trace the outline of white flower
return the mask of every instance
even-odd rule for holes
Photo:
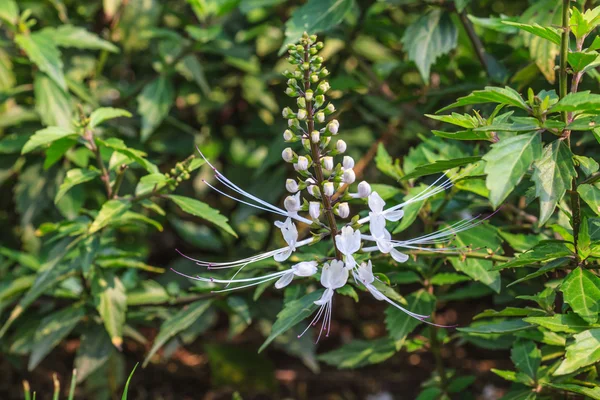
[[[288,107],[285,107],[282,111],[282,116],[285,118],[289,118],[294,115],[293,114],[292,110]]]
[[[307,262],[303,262],[293,265],[289,270],[282,274],[280,279],[275,283],[275,287],[278,289],[285,287],[290,284],[293,279],[294,275],[301,277],[306,277],[314,275],[317,271],[317,262],[313,261],[309,261]]]
[[[307,114],[305,109],[299,109],[297,115],[297,119],[300,120],[304,120],[306,118]]]
[[[284,206],[291,218],[292,215],[296,215],[297,213],[301,208],[302,203],[301,202],[300,196],[300,192],[299,192],[292,196],[287,196],[284,201]]]
[[[390,254],[395,261],[402,263],[407,261],[409,257],[408,255],[399,251],[394,248],[394,244],[392,241],[390,232],[385,229],[385,219],[381,218],[376,221],[383,221],[383,225],[373,225],[373,219],[371,220],[370,229],[371,234],[373,239],[376,243],[378,249],[381,253],[386,254]]]
[[[297,100],[297,104],[299,108],[304,109],[306,108],[306,101],[304,97],[298,97]]]
[[[346,150],[347,146],[345,142],[346,141],[339,139],[336,143],[336,149],[339,154],[344,153]]]
[[[336,135],[338,133],[339,127],[339,123],[336,119],[332,119],[327,125],[327,129],[332,135]]]
[[[305,94],[305,97],[306,101],[312,101],[313,97],[313,91],[311,90],[307,90]]]
[[[327,105],[325,110],[330,114],[334,112],[335,110],[335,106],[331,103]]]
[[[294,158],[295,155],[292,149],[288,147],[289,148],[285,148],[282,152],[282,159],[287,162],[292,162]]]
[[[317,130],[315,130],[311,132],[311,139],[312,143],[319,143],[320,139],[320,132]]]
[[[358,184],[358,197],[360,198],[364,198],[368,197],[371,193],[371,187],[369,183],[365,181],[363,181]]]
[[[320,93],[326,93],[330,88],[330,86],[328,82],[326,81],[324,81],[319,84],[318,89]]]
[[[327,305],[331,300],[335,290],[342,287],[346,284],[349,274],[348,269],[344,268],[344,263],[338,260],[334,260],[329,263],[325,263],[322,269],[321,276],[321,283],[326,289],[321,298],[313,303],[320,305]]]
[[[321,211],[321,203],[319,202],[310,202],[309,205],[309,213],[311,217],[312,218],[316,220],[319,218]]]
[[[346,267],[349,269],[353,269],[356,264],[353,255],[355,253],[360,249],[361,245],[361,234],[359,230],[353,230],[351,226],[346,226],[341,229],[341,234],[336,235],[335,239],[337,248],[345,257]]]
[[[283,137],[286,142],[292,141],[293,140],[295,136],[293,132],[291,130],[287,129],[286,129],[283,134]]]
[[[329,197],[333,195],[335,190],[334,188],[334,184],[331,182],[325,182],[323,186],[324,191],[324,195]]]
[[[345,169],[342,176],[342,182],[346,184],[351,184],[355,181],[356,177],[354,171],[351,169]]]
[[[350,212],[349,206],[347,202],[342,202],[344,203],[339,203],[337,210],[337,214],[342,218],[346,218],[349,216]]]
[[[308,169],[308,163],[309,165],[308,159],[304,156],[299,156],[296,164],[297,166],[297,170],[304,171]]]
[[[383,209],[386,203],[377,192],[373,191],[368,197],[368,203],[370,210],[369,217],[370,215],[371,226],[373,226],[374,219],[376,219],[375,223],[378,227],[382,225],[385,230],[385,220],[392,221],[397,221],[401,219],[404,214],[404,210],[398,210],[390,212],[384,212]]]
[[[317,185],[309,185],[307,188],[307,190],[312,196],[316,198],[320,198],[320,191]]]
[[[280,221],[276,221],[275,224],[281,231],[284,239],[288,245],[288,249],[284,251],[275,255],[274,256],[275,261],[281,262],[286,260],[296,249],[296,245],[298,237],[298,232],[296,226],[292,221],[291,218],[287,218],[283,223]]]
[[[289,192],[293,194],[297,192],[298,192],[299,188],[298,183],[293,179],[287,179],[286,182],[286,190]]]
[[[323,165],[324,169],[330,171],[334,168],[334,164],[333,157],[329,156],[325,156],[324,158],[323,156]]]
[[[320,111],[315,114],[315,116],[316,120],[320,123],[323,123],[325,120],[325,116],[324,112]]]
[[[354,166],[355,165],[354,160],[352,157],[348,156],[344,156],[343,159],[343,169],[352,169]]]

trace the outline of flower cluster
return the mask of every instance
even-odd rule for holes
[[[230,280],[187,276],[192,279],[228,285],[221,292],[239,289],[276,280],[275,287],[279,289],[289,285],[295,277],[314,277],[320,274],[320,283],[325,289],[320,299],[314,302],[320,307],[309,327],[322,321],[322,332],[329,333],[332,314],[332,304],[335,291],[347,284],[351,276],[357,286],[362,286],[378,300],[387,302],[412,317],[429,324],[440,326],[425,320],[428,316],[411,312],[387,297],[380,288],[385,285],[374,276],[370,255],[374,252],[389,254],[397,263],[407,262],[409,250],[457,251],[457,247],[446,247],[448,242],[457,234],[482,222],[476,218],[464,220],[432,233],[408,240],[394,240],[386,223],[398,221],[405,215],[403,209],[409,204],[425,200],[451,187],[453,181],[442,176],[418,195],[400,204],[387,208],[384,200],[365,180],[354,186],[356,178],[354,159],[344,154],[347,146],[343,139],[333,140],[339,133],[340,124],[333,116],[336,108],[325,100],[331,85],[325,80],[329,73],[323,66],[323,58],[317,55],[323,44],[305,33],[299,45],[289,45],[289,62],[298,68],[293,72],[286,71],[287,85],[286,94],[296,99],[297,109],[286,107],[282,114],[289,124],[282,137],[291,145],[282,152],[283,161],[293,164],[298,179],[287,179],[285,186],[289,194],[283,202],[283,209],[257,198],[230,181],[205,159],[213,169],[217,181],[244,199],[239,199],[209,184],[215,191],[240,202],[280,216],[284,219],[275,223],[287,245],[265,253],[232,262],[216,263],[192,259],[199,265],[212,269],[237,268],[236,272]],[[235,279],[236,275],[248,264],[271,258],[283,264],[298,249],[322,240],[331,240],[331,252],[314,261],[304,261],[278,271],[251,278]],[[349,203],[368,206],[369,214],[361,219],[357,213],[352,219]],[[312,231],[308,238],[299,240],[297,223],[309,225]]]

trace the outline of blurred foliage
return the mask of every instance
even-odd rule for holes
[[[485,384],[468,372],[445,368],[441,347],[473,346],[500,351],[516,368],[493,371],[512,385],[505,399],[543,399],[563,392],[599,399],[598,366],[600,359],[600,279],[597,275],[599,208],[597,133],[598,99],[598,61],[597,11],[582,12],[583,2],[571,2],[571,52],[560,55],[562,3],[554,0],[519,1],[319,0],[297,1],[267,0],[4,0],[0,2],[0,184],[5,195],[0,198],[0,350],[15,371],[34,370],[69,340],[78,341],[74,362],[83,398],[107,399],[121,392],[128,370],[125,354],[139,344],[145,348],[146,364],[172,357],[180,347],[203,343],[214,383],[250,393],[277,391],[270,352],[255,354],[263,338],[276,350],[297,358],[313,373],[324,363],[341,369],[385,362],[399,353],[432,354],[436,367],[430,378],[418,383],[421,398],[475,398]],[[441,323],[461,323],[459,331],[431,329],[390,308],[384,314],[358,318],[352,298],[363,295],[347,286],[345,345],[321,352],[308,336],[296,340],[299,320],[283,321],[303,309],[313,287],[291,286],[281,295],[265,286],[228,296],[212,295],[210,284],[192,282],[167,271],[169,267],[191,274],[206,274],[175,253],[176,248],[204,259],[225,260],[244,257],[280,244],[269,215],[208,192],[203,179],[212,180],[210,169],[194,157],[196,145],[233,181],[270,203],[282,202],[285,178],[293,173],[279,164],[286,124],[279,112],[291,102],[284,94],[285,45],[298,39],[305,29],[324,38],[323,56],[331,73],[331,93],[351,157],[365,162],[361,175],[382,178],[377,190],[390,205],[419,194],[419,180],[456,167],[469,172],[449,193],[412,205],[393,232],[406,236],[428,230],[440,221],[451,221],[505,204],[490,223],[456,237],[460,244],[474,249],[442,258],[415,255],[406,264],[375,263],[390,292],[418,312],[435,310]],[[236,340],[250,331],[253,347],[233,347],[207,333],[219,327],[219,315],[227,319],[228,339]],[[571,95],[557,89],[560,61],[564,61],[562,70],[579,84]],[[467,114],[440,115],[436,110],[466,107]],[[473,302],[505,308],[479,313]],[[568,147],[564,132],[572,133]]]

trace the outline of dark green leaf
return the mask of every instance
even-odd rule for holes
[[[527,375],[535,381],[537,377],[537,372],[541,364],[542,354],[533,341],[518,340],[513,347],[511,351],[511,358],[517,370],[519,370]]]
[[[577,314],[588,323],[596,323],[600,316],[600,278],[595,275],[586,269],[579,267],[569,273],[561,285],[560,289],[564,295],[564,300],[573,310]]]
[[[553,332],[558,332],[577,333],[595,326],[592,326],[575,314],[571,313],[569,314],[558,314],[546,317],[530,317],[522,319],[526,322],[543,327]]]
[[[537,23],[529,24],[518,23],[510,21],[503,21],[503,23],[507,25],[516,27],[521,30],[531,33],[541,38],[548,40],[556,45],[560,45],[561,41],[560,33],[559,29],[552,27],[547,27],[541,26]]]
[[[74,362],[77,373],[77,382],[82,382],[91,374],[107,362],[112,348],[111,340],[104,329],[101,326],[95,325],[87,328],[82,335],[80,344]]]
[[[461,328],[457,328],[457,330],[467,333],[488,334],[503,334],[516,332],[522,330],[529,329],[533,326],[525,322],[520,319],[514,319],[510,320],[506,320],[501,322],[494,322],[478,324],[469,327]]]
[[[124,286],[118,277],[111,273],[103,273],[97,272],[94,276],[92,282],[92,293],[94,297],[96,308],[101,317],[107,332],[114,346],[120,350],[123,342],[123,326],[125,325],[127,306],[127,298]]]
[[[89,128],[93,129],[101,124],[105,121],[121,117],[131,117],[131,113],[126,110],[115,108],[107,107],[103,107],[105,108],[100,108],[93,111],[89,118]]]
[[[73,137],[77,134],[72,129],[68,129],[57,127],[49,127],[38,131],[33,135],[29,139],[22,149],[20,153],[24,154],[28,153],[36,149],[41,146],[51,143],[60,139],[68,137]]]
[[[552,107],[550,108],[549,112],[574,112],[597,111],[600,106],[600,94],[591,94],[588,90],[575,93],[570,93],[568,94]]]
[[[237,238],[237,235],[227,223],[228,219],[220,214],[218,210],[213,209],[204,203],[194,199],[182,196],[174,195],[168,195],[167,197],[180,207],[185,212],[202,218],[214,224],[226,232]]]
[[[121,200],[117,200],[113,199],[108,201],[104,203],[98,214],[89,228],[89,233],[92,234],[102,229],[111,223],[116,221],[131,207],[131,203],[129,201]]]
[[[456,102],[439,110],[438,113],[445,111],[452,108],[461,107],[467,105],[487,103],[495,103],[513,106],[526,110],[528,110],[529,107],[518,92],[508,86],[504,88],[488,86],[483,90],[476,90],[467,96],[459,98]]]
[[[60,186],[55,198],[54,201],[56,203],[72,188],[77,185],[90,181],[100,175],[99,171],[90,169],[72,169],[67,172],[65,179]]]
[[[388,359],[396,353],[395,342],[387,338],[382,338],[370,341],[360,340],[356,339],[349,343],[337,349],[319,356],[318,359],[328,364],[342,369],[351,368],[357,368],[367,365],[380,363]]]
[[[419,166],[414,170],[410,173],[406,175],[402,178],[403,180],[408,179],[444,172],[454,168],[471,164],[479,161],[482,157],[475,156],[473,157],[469,157],[461,158],[450,160],[438,160],[433,163]]]
[[[385,312],[386,316],[385,319],[386,327],[390,336],[395,340],[398,347],[401,347],[407,336],[418,326],[423,322],[411,317],[398,308],[392,306],[388,306]],[[425,315],[431,314],[435,308],[436,301],[435,297],[424,290],[420,290],[412,293],[406,297],[407,304],[402,304],[402,306],[414,313]]]
[[[554,373],[554,375],[562,375],[569,374],[576,371],[580,368],[593,364],[600,361],[600,328],[592,329],[574,335],[575,342],[566,347],[566,356],[565,358]]]
[[[600,387],[595,387],[591,388],[589,387],[572,384],[568,384],[562,383],[563,384],[551,383],[545,383],[542,385],[561,391],[566,391],[582,395],[590,398],[596,400],[600,400]]]
[[[504,264],[493,267],[493,270],[500,270],[508,268],[512,268],[526,266],[537,262],[551,260],[557,258],[570,256],[573,254],[571,249],[568,248],[565,242],[559,241],[548,240],[539,242],[532,250],[521,254],[516,258]]]
[[[35,106],[38,113],[43,123],[49,126],[56,126],[68,129],[72,129],[72,118],[73,120],[71,98],[67,91],[63,89],[45,74],[41,72],[36,72],[34,80],[34,92],[36,101]]]
[[[581,197],[588,205],[592,210],[594,212],[598,215],[600,215],[600,189],[599,189],[593,185],[587,184],[582,184],[577,187],[577,191]]]
[[[31,61],[35,63],[39,69],[47,74],[61,89],[66,91],[67,87],[65,77],[63,71],[63,64],[61,58],[61,54],[51,37],[40,33],[35,33],[31,34],[16,34],[15,41],[19,46],[27,55]]]
[[[169,77],[165,75],[161,75],[160,77],[147,84],[137,98],[138,102],[138,112],[142,117],[141,141],[146,141],[149,137],[160,124],[168,114],[175,99],[175,91],[172,83]]]

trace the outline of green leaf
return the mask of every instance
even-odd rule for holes
[[[407,28],[402,38],[402,42],[410,60],[415,62],[423,80],[428,84],[429,82],[430,69],[438,57],[448,53],[456,47],[457,43],[458,32],[448,13],[444,12],[437,8],[421,17]]]
[[[157,282],[153,280],[145,280],[140,282],[139,286],[134,289],[127,291],[127,305],[132,306],[154,304],[161,304],[167,302],[170,298],[169,294],[165,288]]]
[[[600,387],[597,386],[592,388],[573,384],[561,384],[553,383],[547,382],[549,383],[543,383],[543,386],[552,388],[561,391],[566,391],[582,395],[590,398],[596,400],[600,400]]]
[[[530,24],[526,24],[509,21],[502,21],[502,23],[507,25],[516,27],[520,30],[525,31],[547,40],[559,46],[561,42],[561,37],[560,32],[558,28],[541,26],[536,23]]]
[[[417,218],[420,211],[428,199],[424,199],[419,201],[414,201],[403,207],[404,215],[397,225],[394,229],[392,234],[395,234],[403,231],[413,224],[413,223]],[[426,190],[427,186],[423,184],[415,187],[410,188],[407,195],[403,198],[403,202],[407,201],[418,196],[423,193],[424,190]]]
[[[596,214],[600,216],[600,189],[592,185],[588,184],[582,184],[577,187],[577,191],[580,196]]]
[[[123,393],[121,399],[122,400],[127,400],[128,394],[129,385],[135,371],[139,363],[136,363],[136,364],[130,374],[126,382]]]
[[[490,201],[494,207],[498,207],[506,198],[510,194],[534,161],[540,158],[542,151],[540,133],[533,132],[503,139],[492,145],[492,149],[482,158],[486,161],[485,172],[487,174],[486,185],[490,191]]]
[[[462,259],[461,257],[448,257],[455,270],[459,271],[469,276],[474,280],[482,282],[496,292],[499,293],[501,288],[501,281],[499,272],[492,271],[493,261],[471,258]],[[488,225],[480,225],[473,228],[460,232],[455,235],[455,246],[462,247],[471,246],[474,248],[486,248],[496,252],[502,252],[501,248],[502,242],[495,228]]]
[[[566,354],[565,358],[554,373],[554,375],[564,375],[572,373],[583,367],[594,364],[600,360],[600,328],[585,331],[574,335],[575,342],[566,347]]]
[[[112,149],[117,152],[126,156],[137,163],[145,169],[150,173],[158,173],[159,171],[157,166],[151,163],[144,158],[147,154],[142,151],[138,150],[127,147],[124,142],[120,139],[114,138],[110,138],[105,141],[95,137],[96,142],[100,145]]]
[[[571,313],[569,314],[558,314],[548,317],[530,317],[522,319],[526,322],[543,327],[553,332],[577,333],[590,328],[590,325],[580,317],[575,314]]]
[[[493,309],[489,309],[476,315],[472,320],[477,320],[483,318],[513,317],[520,316],[527,316],[538,313],[543,313],[543,311],[529,308],[506,307],[505,309],[498,311]]]
[[[168,76],[162,75],[145,86],[137,98],[138,102],[138,112],[142,117],[141,141],[146,141],[149,137],[160,124],[168,114],[175,99],[175,91],[172,83]]]
[[[86,329],[81,336],[81,341],[75,358],[74,365],[77,372],[77,382],[81,383],[91,374],[106,363],[112,350],[112,346],[111,341],[106,331],[99,326],[94,324]]]
[[[440,286],[445,285],[450,285],[471,280],[468,276],[460,274],[454,273],[438,273],[431,278],[430,281],[431,284]]]
[[[577,314],[588,323],[597,323],[600,316],[600,278],[595,275],[591,272],[581,267],[578,267],[569,273],[561,285],[560,289],[564,296],[564,300],[573,310]]]
[[[63,158],[68,151],[77,143],[77,140],[73,138],[67,137],[53,142],[46,150],[46,157],[44,161],[44,170],[47,170]]]
[[[116,220],[121,216],[131,207],[131,203],[128,201],[122,200],[118,200],[112,199],[103,204],[95,219],[89,228],[89,234],[92,234],[102,229],[112,222]]]
[[[39,69],[47,74],[62,90],[66,91],[67,87],[65,77],[63,71],[63,63],[61,59],[61,54],[51,37],[38,33],[34,33],[29,35],[23,34],[19,34],[15,35],[15,41],[19,46],[27,55],[31,61],[35,63]]]
[[[85,309],[80,305],[68,307],[49,315],[40,321],[40,325],[35,335],[34,343],[28,364],[28,370],[32,371],[58,343],[66,337],[75,327],[85,315]]]
[[[55,204],[72,188],[77,185],[90,181],[100,175],[100,173],[98,170],[86,169],[73,169],[68,171],[64,180],[62,184],[61,184],[54,200]]]
[[[280,56],[287,47],[288,43],[297,43],[305,31],[311,34],[316,34],[327,31],[335,27],[342,22],[345,16],[352,7],[353,3],[351,0],[310,0],[302,6],[296,9],[289,20],[285,23],[285,38],[284,43],[279,52]]]
[[[385,319],[386,327],[390,335],[396,342],[396,346],[400,348],[409,334],[418,326],[423,322],[411,317],[401,310],[392,306],[388,306],[385,312],[386,316]],[[410,311],[418,314],[427,315],[432,313],[435,310],[436,298],[423,289],[410,294],[406,298],[407,305],[401,305]]]
[[[572,181],[577,175],[573,163],[572,152],[564,141],[560,140],[556,140],[545,147],[541,158],[534,162],[534,172],[532,176],[532,181],[535,182],[536,190],[536,195],[540,200],[540,214],[539,225],[542,226],[552,215],[557,205],[562,199],[566,192],[571,187]]]
[[[50,126],[58,126],[67,129],[71,129],[73,119],[71,98],[70,95],[45,74],[41,72],[36,72],[34,80],[35,108],[44,124]]]
[[[199,300],[182,308],[176,313],[169,318],[162,324],[151,349],[148,353],[144,361],[143,366],[145,367],[148,363],[151,357],[171,338],[175,336],[189,327],[205,312],[209,309],[211,302],[210,300]]]
[[[85,28],[68,25],[62,25],[57,28],[48,27],[36,33],[38,35],[44,35],[52,39],[52,40],[57,46],[64,47],[71,47],[80,49],[103,50],[114,53],[118,53],[119,49],[113,44],[84,29]]]
[[[588,9],[582,14],[580,10],[576,7],[571,7],[571,16],[569,20],[569,25],[572,32],[577,39],[581,39],[588,35],[590,32],[600,24],[600,8],[597,7]]]
[[[126,110],[116,108],[108,107],[105,107],[94,110],[90,116],[88,125],[92,130],[104,122],[108,120],[117,118],[122,117],[131,117],[131,113]]]
[[[537,372],[540,366],[542,357],[542,353],[537,347],[534,342],[519,339],[512,348],[511,353],[511,359],[515,365],[516,369],[526,374],[534,380],[537,378]]]
[[[123,326],[125,325],[127,306],[127,298],[124,285],[113,273],[102,273],[98,272],[93,278],[92,283],[92,293],[94,297],[96,308],[101,317],[107,332],[114,346],[120,350],[123,342]]]
[[[482,140],[493,141],[494,137],[493,133],[489,132],[483,132],[471,130],[460,131],[454,132],[447,132],[435,130],[430,131],[436,136],[456,140]]]
[[[354,340],[346,344],[335,350],[318,356],[319,360],[340,369],[357,368],[367,365],[380,363],[388,359],[396,353],[396,347],[393,341],[387,338],[382,338],[369,341],[363,340]]]
[[[213,209],[203,202],[187,197],[176,195],[167,195],[166,197],[171,200],[181,208],[185,212],[209,221],[231,235],[237,238],[237,235],[229,225],[227,222],[228,220],[226,217],[221,215],[218,210]]]
[[[572,256],[572,250],[568,248],[565,242],[550,240],[546,240],[538,243],[534,248],[527,252],[521,254],[516,258],[506,263],[494,267],[493,270],[497,271],[508,268],[512,268],[531,265],[537,262],[550,260],[562,257]]]
[[[457,328],[458,331],[467,333],[486,334],[503,334],[516,332],[527,329],[529,329],[533,326],[525,322],[520,319],[512,319],[510,320],[506,320],[499,322],[494,322],[478,324],[467,327],[462,328],[462,327]]]
[[[600,94],[591,94],[590,91],[583,91],[575,93],[569,93],[550,108],[549,112],[582,112],[591,111],[589,112],[597,111],[600,106]]]
[[[18,21],[19,15],[19,9],[17,4],[15,0],[4,0],[0,2],[0,19],[5,21],[15,26]]]
[[[579,156],[575,155],[574,158],[575,162],[584,174],[585,176],[589,176],[596,172],[600,169],[600,165],[592,158],[583,156]]]
[[[404,180],[430,175],[447,171],[454,168],[471,164],[481,160],[481,157],[477,156],[467,157],[449,160],[438,160],[432,163],[423,165],[417,167],[410,173],[401,178]]]
[[[482,90],[477,90],[464,97],[459,98],[456,102],[439,110],[438,113],[446,111],[446,110],[467,105],[487,103],[495,103],[513,106],[526,110],[530,109],[518,92],[507,86],[504,88],[487,86]]]
[[[317,306],[314,302],[320,298],[323,293],[323,290],[317,290],[306,295],[299,299],[291,301],[285,304],[283,309],[278,314],[275,322],[272,327],[271,332],[259,349],[260,353],[277,337],[290,329],[305,319],[313,313]]]
[[[375,159],[377,169],[383,173],[391,178],[396,180],[400,180],[402,176],[398,165],[396,160],[396,164],[385,148],[384,144],[379,142],[377,149],[377,153]]]
[[[597,52],[593,51],[594,52],[569,52],[568,57],[568,62],[569,64],[575,72],[584,72],[599,65],[600,61],[600,56]]]
[[[30,137],[21,150],[21,154],[25,154],[31,152],[39,147],[67,137],[75,137],[76,133],[72,129],[68,129],[57,127],[49,127],[44,129],[36,131],[35,134]]]

